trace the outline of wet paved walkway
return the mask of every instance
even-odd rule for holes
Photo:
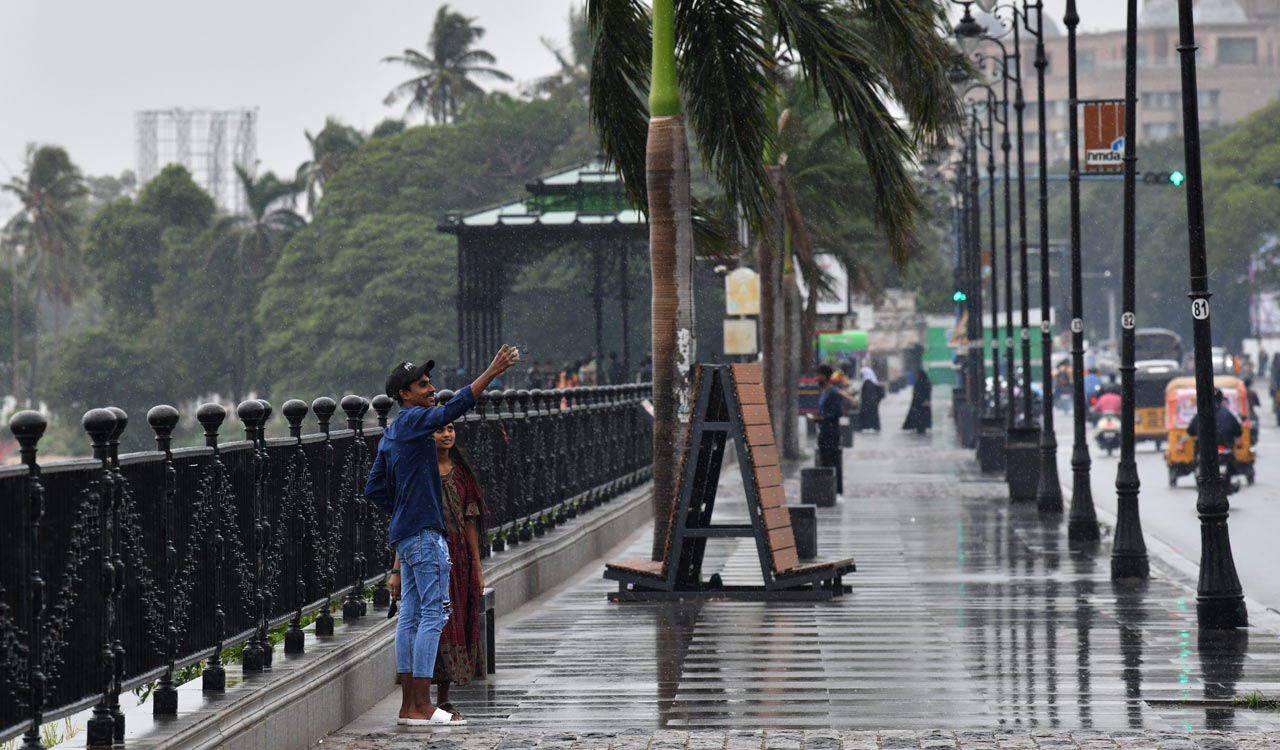
[[[610,604],[605,594],[617,585],[601,578],[603,561],[498,623],[498,672],[488,680],[454,690],[454,703],[471,719],[471,727],[436,731],[395,729],[396,693],[325,742],[323,747],[358,748],[459,747],[566,748],[577,747],[926,748],[1145,747],[1167,750],[1280,747],[1280,713],[1231,707],[1230,698],[1259,691],[1280,698],[1280,636],[1259,626],[1227,639],[1197,632],[1193,592],[1180,576],[1166,577],[1153,559],[1153,579],[1141,588],[1115,587],[1109,579],[1109,548],[1069,550],[1064,522],[1043,523],[1032,504],[1010,505],[1004,483],[979,474],[971,452],[957,447],[943,401],[935,405],[937,430],[923,437],[888,429],[882,434],[859,434],[854,449],[845,451],[845,501],[836,508],[819,508],[819,559],[854,556],[859,570],[846,578],[854,593],[828,603]],[[753,540],[715,540],[709,545],[704,574],[759,582]],[[718,523],[746,517],[738,474],[725,469],[716,509]],[[643,529],[610,557],[646,556],[651,536]],[[883,404],[885,425],[900,425],[907,398],[900,393]],[[787,479],[788,502],[799,503],[797,472]]]

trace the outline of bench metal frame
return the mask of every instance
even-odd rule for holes
[[[782,600],[827,600],[849,591],[841,576],[856,569],[852,559],[800,566],[794,552],[794,541],[786,504],[776,503],[770,508],[761,507],[760,469],[771,477],[777,472],[776,485],[769,486],[772,501],[782,497],[781,479],[758,364],[743,365],[700,365],[696,375],[693,413],[686,437],[676,501],[670,519],[666,553],[662,561],[628,560],[606,564],[604,578],[619,581],[619,591],[608,594],[611,601],[644,601],[689,599]],[[700,579],[707,539],[755,537],[763,584],[759,586],[713,585]],[[711,519],[726,445],[730,436],[734,441],[751,524],[712,524]],[[784,571],[775,569],[779,553],[788,564]],[[774,463],[756,466],[756,457]]]

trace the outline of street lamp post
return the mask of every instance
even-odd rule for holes
[[[1063,512],[1063,502],[1056,462],[1057,445],[1054,427],[1051,312],[1048,209],[1048,194],[1045,78],[1048,65],[1044,42],[1043,15],[1043,0],[1038,0],[1032,5],[1028,0],[1024,0],[1024,18],[1027,10],[1034,8],[1036,12],[1036,26],[1034,31],[1028,30],[1036,39],[1034,64],[1037,71],[1038,114],[1039,218],[1040,251],[1041,311],[1042,423],[1040,434],[1040,465],[1036,495],[1038,509],[1041,514],[1057,515]],[[1026,376],[1029,390],[1030,375],[1029,367]]]
[[[992,325],[991,352],[992,396],[989,410],[985,399],[979,439],[980,461],[983,471],[1004,472],[1006,468],[1005,457],[1005,432],[1001,412],[1000,355],[999,284],[998,241],[996,215],[996,153],[995,124],[1002,124],[1007,137],[1007,117],[1003,116],[998,108],[1003,102],[998,100],[993,89],[987,86],[986,115],[987,113],[986,140],[989,211],[989,234],[991,277],[991,304]]]
[[[1007,106],[1007,101],[999,99],[992,87],[986,84],[974,84],[965,93],[981,88],[987,93],[986,101],[978,100],[985,106],[986,128],[979,127],[979,144],[988,150],[986,170],[989,186],[989,219],[991,268],[992,360],[993,388],[991,401],[984,399],[978,442],[978,457],[983,472],[1005,472],[1005,428],[1001,409],[1000,360],[1000,347],[998,238],[996,219],[996,158],[995,123],[1003,126],[1007,143],[1007,111],[1002,115],[999,106]],[[979,65],[987,60],[997,64],[1003,61],[992,56],[979,55],[975,58]],[[1005,184],[1006,196],[1009,187]],[[984,132],[987,139],[981,139]]]
[[[971,125],[968,168],[969,228],[969,286],[968,297],[967,364],[972,385],[971,391],[974,434],[976,444],[980,416],[986,402],[985,389],[985,370],[983,356],[985,334],[982,317],[981,256],[979,177],[977,154],[981,137],[981,125],[975,105],[971,110]]]
[[[1201,472],[1198,488],[1197,510],[1201,521],[1201,556],[1197,600],[1198,623],[1203,630],[1247,627],[1247,614],[1232,554],[1227,524],[1229,512],[1226,481],[1219,473],[1217,463],[1217,437],[1211,356],[1211,333],[1201,166],[1193,12],[1191,0],[1179,0],[1179,51],[1180,57],[1190,265],[1191,303],[1195,360],[1198,422],[1200,427],[1197,447]]]
[[[1023,148],[1023,107],[1020,43],[1018,20],[1021,11],[1012,3],[1006,6],[1014,15],[1014,22],[1010,25],[1014,42],[1012,55],[998,36],[989,34],[970,14],[968,0],[952,0],[964,7],[964,15],[953,31],[964,49],[981,41],[991,41],[1001,48],[1003,131],[1002,137],[1006,260],[1005,271],[1006,325],[1005,351],[1008,401],[1005,448],[1006,474],[1012,499],[1029,500],[1034,498],[1038,482],[1039,441],[1038,428],[1031,420],[1030,366],[1028,318],[1025,189],[1025,152]],[[1011,154],[1008,108],[1010,99],[1007,85],[1011,79],[1015,85],[1014,104],[1017,114],[1019,209],[1021,277],[1022,342],[1024,367],[1023,402],[1021,417],[1014,391],[1015,376],[1013,270],[1014,248],[1012,231]],[[984,0],[979,3],[987,12],[995,8],[995,0]],[[998,366],[994,375],[998,379],[1000,374]]]
[[[1127,0],[1124,169],[1121,352],[1121,452],[1115,485],[1117,493],[1117,518],[1111,558],[1111,578],[1146,580],[1149,576],[1149,562],[1142,534],[1138,507],[1139,481],[1134,453],[1134,375],[1135,283],[1134,277],[1136,226],[1135,192],[1136,182],[1136,36],[1137,0]]]
[[[1027,232],[1024,113],[1026,104],[1022,85],[1020,39],[1019,26],[1026,21],[1025,10],[1013,3],[1001,7],[1009,9],[1012,15],[1015,78],[1014,107],[1016,119],[1018,169],[1018,193],[1019,263],[1021,323],[1020,337],[1023,369],[1021,421],[1009,431],[1006,444],[1007,478],[1013,501],[1027,501],[1035,499],[1039,481],[1039,428],[1033,417],[1031,374]],[[1011,368],[1009,375],[1011,383],[1015,374]]]
[[[1092,543],[1100,541],[1100,537],[1090,484],[1090,459],[1086,435],[1086,401],[1084,392],[1081,240],[1080,217],[1080,184],[1076,32],[1080,20],[1076,8],[1076,0],[1067,0],[1064,22],[1068,36],[1069,138],[1070,158],[1069,180],[1070,192],[1070,242],[1072,333],[1073,446],[1071,463],[1073,476],[1072,499],[1068,520],[1068,542]]]

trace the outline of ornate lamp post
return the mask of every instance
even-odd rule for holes
[[[1019,501],[1037,500],[1042,449],[1039,428],[1033,416],[1031,381],[1030,335],[1025,173],[1024,119],[1025,101],[1022,88],[1020,40],[1020,25],[1031,31],[1024,1],[1023,8],[1015,3],[999,6],[1012,12],[1012,21],[1009,25],[1013,35],[1012,68],[1007,63],[1003,68],[1006,78],[1012,78],[1015,84],[1014,107],[1017,117],[1020,285],[1022,373],[1022,405],[1020,421],[1015,422],[1011,415],[1006,444],[1006,474],[1012,500]],[[983,28],[972,20],[969,10],[970,2],[955,0],[965,7],[965,16],[954,30],[958,39],[992,39],[974,31]],[[1009,359],[1009,374],[1011,383],[1014,375],[1012,355]],[[1006,339],[1007,348],[1012,348],[1012,340]],[[1011,301],[1011,284],[1006,287]],[[984,2],[983,8],[996,6]],[[1008,327],[1011,333],[1013,328],[1011,319]]]
[[[1069,137],[1070,161],[1069,179],[1070,191],[1070,231],[1072,363],[1073,381],[1073,447],[1071,464],[1073,476],[1072,500],[1068,520],[1068,538],[1070,542],[1092,543],[1099,541],[1100,537],[1090,486],[1090,459],[1086,435],[1086,401],[1084,393],[1081,236],[1080,229],[1080,184],[1076,34],[1079,21],[1075,0],[1067,0],[1064,22],[1068,35]]]
[[[1202,545],[1197,600],[1198,621],[1202,629],[1244,628],[1248,624],[1242,589],[1234,565],[1227,524],[1229,512],[1226,481],[1218,471],[1216,451],[1217,442],[1211,354],[1211,334],[1200,145],[1193,13],[1191,0],[1179,0],[1179,50],[1180,55],[1190,266],[1191,306],[1195,360],[1198,423],[1200,430],[1197,447],[1201,469],[1197,509],[1201,522]]]
[[[1050,315],[1051,299],[1049,257],[1048,198],[1045,75],[1048,63],[1044,43],[1043,16],[1043,1],[1031,2],[1024,0],[1024,25],[1036,39],[1034,64],[1037,70],[1038,114],[1039,210],[1041,309],[1042,421],[1040,435],[1040,465],[1036,495],[1039,513],[1057,515],[1063,512],[1063,503],[1056,462],[1057,445],[1054,427],[1054,417],[1052,393],[1052,339]],[[1035,9],[1036,25],[1033,31],[1030,26],[1027,14],[1031,8]],[[1028,391],[1030,387],[1030,370],[1025,374]]]
[[[1134,454],[1134,360],[1135,298],[1134,277],[1136,217],[1135,212],[1136,158],[1136,36],[1137,0],[1127,0],[1125,124],[1122,287],[1121,378],[1122,400],[1121,417],[1122,425],[1120,458],[1115,486],[1117,491],[1117,522],[1114,534],[1111,562],[1112,579],[1146,579],[1149,575],[1149,563],[1143,538],[1138,507],[1139,481]]]

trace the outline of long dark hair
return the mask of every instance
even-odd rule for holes
[[[486,506],[484,502],[484,491],[476,473],[459,444],[459,440],[455,436],[455,442],[449,450],[450,459],[454,465],[456,471],[459,466],[467,473],[477,493],[477,504],[480,514],[476,518],[477,530],[480,541],[484,540],[487,532],[486,515]],[[454,427],[456,436],[459,431],[457,423],[451,423]]]

